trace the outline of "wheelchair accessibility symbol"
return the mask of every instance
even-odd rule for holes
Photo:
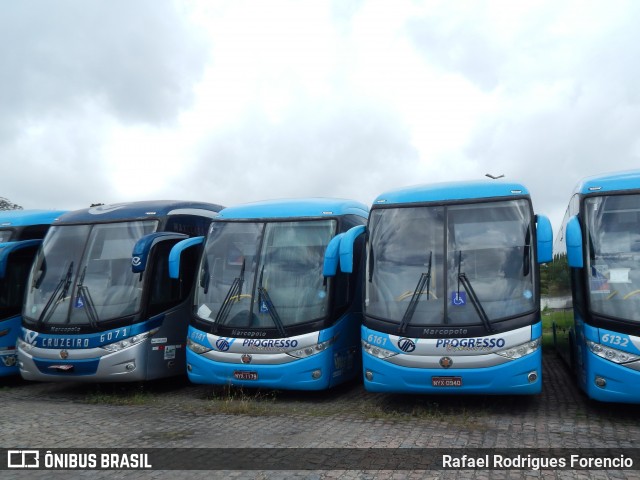
[[[451,292],[451,304],[454,306],[462,306],[466,305],[466,292],[460,291],[461,292],[453,291],[455,292]]]

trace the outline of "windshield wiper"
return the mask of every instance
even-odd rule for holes
[[[57,307],[65,298],[71,283],[74,262],[71,261],[66,274],[59,281],[42,311],[37,323],[39,327],[40,327],[49,320]]]
[[[258,291],[260,296],[258,300],[259,305],[261,305],[263,301],[265,302],[267,311],[272,319],[278,331],[282,337],[286,337],[286,332],[282,321],[266,289],[263,285],[263,280],[264,266],[263,264],[261,271],[259,279]]]
[[[83,284],[87,268],[86,264],[77,285],[78,293],[77,298],[83,301],[83,305],[89,319],[90,324],[93,328],[97,328],[98,322],[98,317],[96,309],[88,288]]]
[[[228,291],[216,317],[215,322],[224,325],[231,309],[231,303],[234,301],[239,302],[242,292],[242,288],[244,280],[245,266],[245,261],[243,258],[240,274],[240,276],[234,279]]]
[[[457,298],[460,299],[460,284],[462,283],[471,301],[473,306],[481,320],[487,332],[492,333],[494,332],[488,316],[483,308],[481,303],[476,294],[465,272],[461,272],[461,251],[459,251],[458,264],[458,275]]]
[[[430,251],[428,269],[426,273],[422,273],[420,277],[411,299],[404,314],[401,322],[399,326],[399,333],[403,334],[411,321],[417,307],[418,302],[426,287],[427,291],[426,293],[428,301],[429,297],[432,263],[432,251]]]
[[[372,244],[370,242],[369,247],[369,252],[368,271],[369,269],[368,278],[368,283],[372,283],[373,278],[374,266],[375,259],[374,261],[374,252]]]

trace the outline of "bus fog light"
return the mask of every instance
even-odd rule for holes
[[[322,371],[319,369],[315,370],[314,370],[311,375],[314,380],[315,380],[319,379],[322,375]]]
[[[125,369],[128,371],[133,371],[135,368],[135,364],[132,362],[126,364]]]
[[[187,364],[187,368],[188,372],[192,372],[192,368],[191,364]]]
[[[369,381],[372,381],[373,379],[373,372],[369,370],[366,370],[365,374],[365,378]]]
[[[533,371],[528,374],[528,379],[529,383],[533,383],[538,379],[538,375],[536,371]]]
[[[595,379],[595,385],[601,388],[607,387],[606,386],[606,381],[604,378],[597,376]]]

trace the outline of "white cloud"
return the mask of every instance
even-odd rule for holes
[[[640,119],[640,64],[636,61],[640,53],[640,5],[632,1],[420,2],[338,1],[314,2],[202,1],[111,2],[78,9],[75,2],[57,2],[55,6],[29,1],[11,4],[0,19],[0,49],[4,88],[0,93],[0,155],[14,166],[0,195],[31,207],[141,198],[194,198],[228,204],[277,196],[338,195],[369,201],[383,190],[408,184],[482,177],[486,172],[501,173],[530,187],[538,211],[563,211],[571,189],[582,175],[633,167],[640,153],[636,130]],[[38,171],[45,171],[46,181],[34,178]]]

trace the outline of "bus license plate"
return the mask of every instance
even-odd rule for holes
[[[437,387],[462,387],[462,377],[432,377],[432,386]]]
[[[258,380],[258,373],[254,371],[234,371],[234,378],[238,380]]]

